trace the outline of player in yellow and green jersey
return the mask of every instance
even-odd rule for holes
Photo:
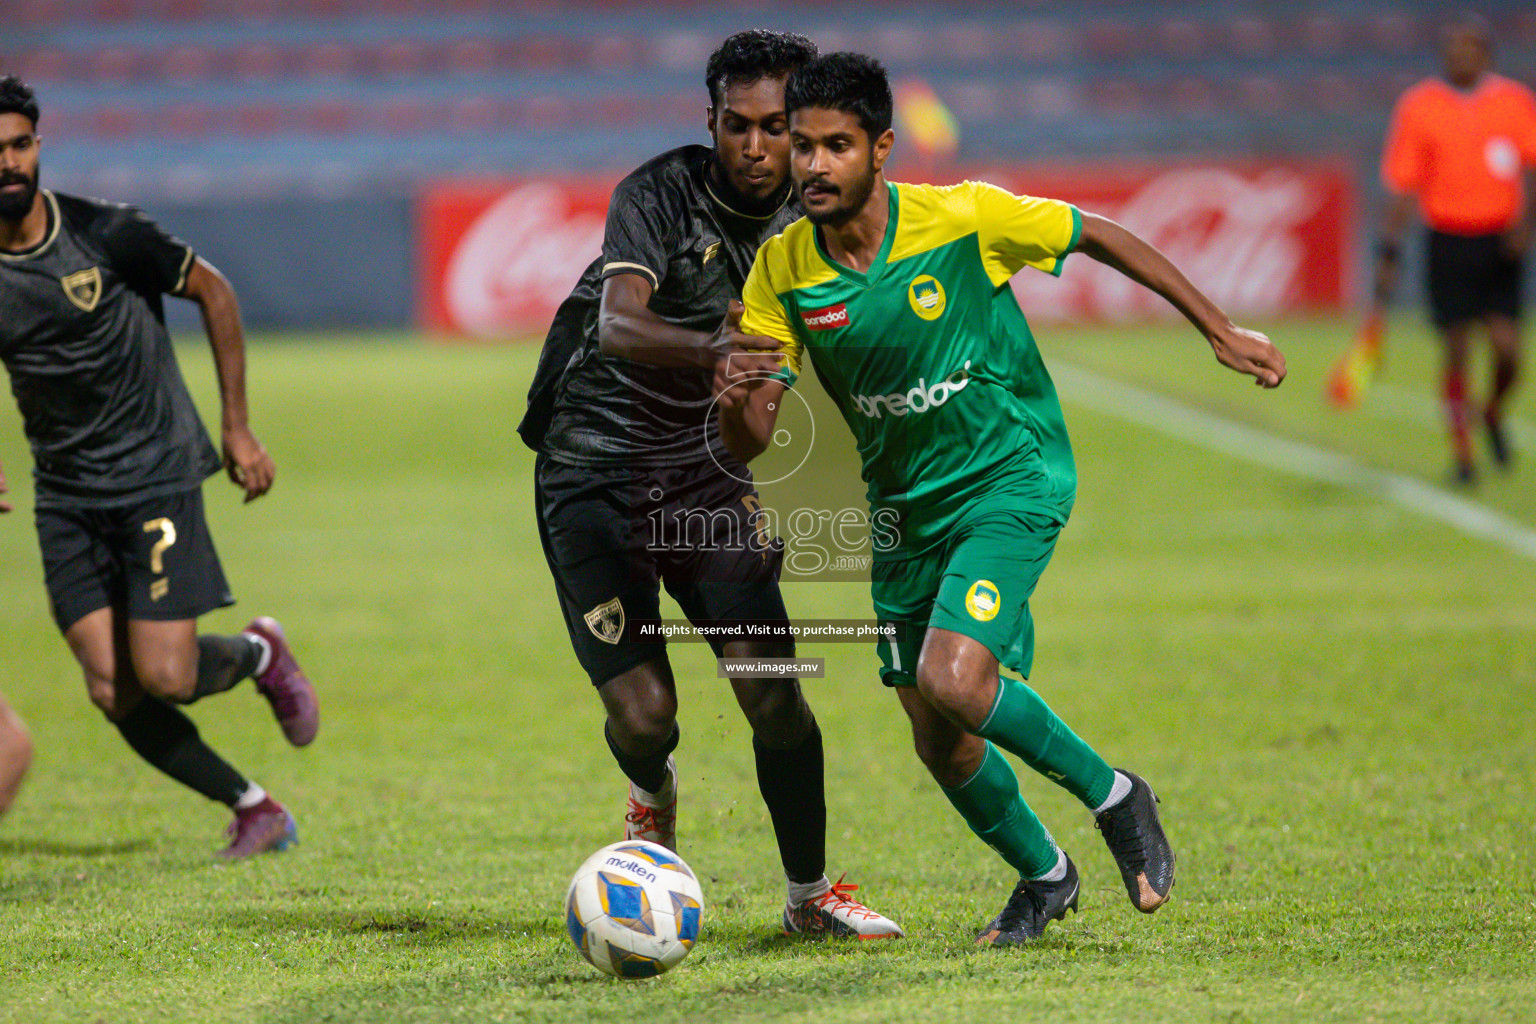
[[[1135,906],[1148,914],[1167,901],[1174,879],[1174,854],[1162,830],[1152,789],[1134,773],[1116,770],[1060,720],[1028,684],[999,674],[1000,664],[1028,678],[1033,656],[1033,626],[1028,602],[1072,508],[1077,476],[1057,395],[1008,280],[1025,266],[1058,275],[1069,252],[1082,251],[1165,296],[1202,331],[1222,363],[1272,388],[1285,378],[1285,360],[1266,337],[1236,326],[1156,250],[1114,223],[1053,200],[1023,197],[975,181],[948,187],[888,183],[881,170],[892,148],[890,88],[883,67],[869,57],[844,53],[817,58],[792,75],[787,86],[793,177],[806,214],[760,248],[746,285],[733,342],[740,351],[716,371],[722,438],[742,458],[766,448],[784,387],[794,384],[807,354],[857,440],[876,531],[872,590],[877,617],[897,626],[896,640],[879,642],[883,681],[894,687],[912,723],[917,753],[969,826],[1019,873],[1020,879],[1002,912],[979,935],[981,945],[1005,945],[1031,940],[1078,903],[1078,871],[1020,796],[1016,776],[999,747],[1068,789],[1093,811]]]

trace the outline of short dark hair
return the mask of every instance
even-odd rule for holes
[[[34,92],[16,75],[8,75],[0,79],[0,113],[17,113],[29,119],[35,128],[39,117],[39,107]]]
[[[728,37],[709,58],[706,70],[706,83],[712,105],[717,105],[722,101],[725,88],[731,84],[749,84],[765,77],[787,75],[817,56],[818,50],[815,44],[803,35],[752,28]]]
[[[872,140],[883,134],[892,125],[893,97],[886,69],[874,58],[860,53],[840,52],[819,57],[808,62],[792,73],[786,86],[786,108],[788,113],[807,107],[819,107],[856,115],[861,125]]]

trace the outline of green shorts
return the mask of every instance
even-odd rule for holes
[[[962,524],[944,543],[917,557],[876,562],[872,568],[872,597],[878,621],[895,627],[895,639],[883,638],[877,643],[885,686],[916,685],[915,669],[927,628],[938,627],[978,640],[1006,667],[1028,679],[1034,654],[1034,626],[1028,602],[1052,555],[1062,524],[1049,516],[1032,512],[992,509]]]

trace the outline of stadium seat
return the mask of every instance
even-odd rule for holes
[[[267,43],[257,43],[243,46],[234,51],[230,65],[236,79],[251,84],[270,82],[279,78],[290,65],[288,58],[277,46]]]
[[[1226,26],[1228,44],[1237,56],[1252,59],[1272,56],[1277,51],[1279,32],[1274,24],[1260,17],[1244,15],[1233,18]]]
[[[26,81],[36,84],[68,81],[74,76],[77,63],[73,55],[63,50],[50,48],[40,48],[22,52],[10,66]]]
[[[412,78],[419,77],[427,71],[429,55],[426,45],[418,40],[402,39],[383,44],[374,52],[371,63],[375,73],[381,77],[389,79]]]
[[[173,84],[183,85],[207,81],[215,75],[216,54],[210,48],[191,45],[176,46],[162,55],[159,62],[158,77]]]
[[[1176,18],[1159,23],[1154,34],[1159,51],[1165,56],[1182,61],[1193,61],[1205,55],[1209,46],[1209,32],[1204,24],[1185,18]]]
[[[453,42],[446,49],[445,66],[448,73],[455,76],[475,76],[491,74],[496,68],[498,63],[498,50],[491,41],[483,39],[466,39]]]
[[[143,62],[143,54],[138,50],[120,46],[100,50],[92,54],[86,72],[90,79],[99,84],[125,84],[137,77]]]
[[[153,118],[156,133],[183,139],[203,137],[214,131],[216,127],[216,115],[214,110],[205,104],[195,103],[182,103],[171,106]]]
[[[300,60],[301,71],[308,77],[315,79],[345,79],[354,76],[360,63],[360,54],[355,46],[342,42],[328,42],[313,46],[303,53]]]
[[[1085,35],[1086,48],[1089,54],[1100,60],[1118,60],[1128,58],[1141,48],[1142,42],[1140,31],[1130,22],[1102,19],[1089,23]]]

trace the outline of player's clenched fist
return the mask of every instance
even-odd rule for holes
[[[713,337],[718,340],[716,365],[713,389],[719,405],[728,411],[744,404],[754,383],[775,377],[782,372],[783,362],[779,342],[769,337],[741,333],[740,323],[744,307],[738,300],[729,304],[726,316]]]
[[[1229,368],[1255,377],[1257,385],[1268,388],[1277,387],[1285,379],[1287,368],[1284,356],[1265,334],[1231,325],[1212,331],[1209,339],[1218,360]]]

